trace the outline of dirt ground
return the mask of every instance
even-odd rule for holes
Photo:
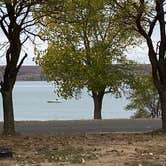
[[[0,147],[6,147],[11,148],[13,152],[13,157],[9,159],[0,158],[0,166],[84,166],[82,165],[89,166],[166,166],[166,134],[160,133],[97,133],[89,134],[86,133],[82,134],[69,134],[47,135],[24,135],[10,136],[6,137],[1,135],[0,142]]]

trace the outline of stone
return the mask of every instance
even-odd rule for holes
[[[0,147],[0,159],[6,158],[10,158],[13,157],[12,149],[4,147]]]

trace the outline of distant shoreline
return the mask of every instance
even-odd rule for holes
[[[47,79],[45,75],[44,75],[41,67],[36,65],[37,66],[33,65],[29,65],[31,66],[22,66],[19,71],[17,77],[17,81],[47,81]],[[136,64],[135,70],[132,72],[142,74],[146,74],[151,72],[151,65],[149,64],[138,64],[137,66]],[[1,79],[3,71],[5,66],[0,66],[0,79]]]
[[[72,119],[74,120],[70,119],[66,120],[62,119],[63,120],[59,119],[61,120],[15,120],[16,123],[21,123],[19,122],[23,123],[26,122],[30,123],[28,122],[32,123],[30,122],[38,123],[43,122],[43,123],[47,122],[45,123],[50,122],[70,122],[75,121],[73,122],[77,121],[76,122],[82,121],[83,122],[90,121],[94,122],[92,121],[100,121],[98,122],[103,121],[111,121],[126,120],[136,120],[134,121],[145,120],[145,121],[148,120],[146,121],[151,120],[161,120],[161,118],[139,118],[135,119],[127,118],[112,118],[107,119]],[[0,124],[1,123],[4,121],[0,120]]]

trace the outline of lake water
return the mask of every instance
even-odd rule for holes
[[[54,88],[53,85],[44,81],[21,81],[16,83],[14,90],[13,98],[14,102],[14,108],[15,120],[72,120],[89,119],[93,119],[93,101],[91,97],[86,93],[83,94],[81,99],[77,100],[73,99],[69,100],[65,100],[59,99],[62,103],[48,103],[48,101],[56,100],[57,96],[54,92]],[[110,95],[105,95],[103,103],[102,116],[103,119],[126,118],[130,118],[131,115],[133,115],[133,111],[125,111],[124,108],[128,101],[124,97],[117,99]],[[0,120],[4,119],[3,118],[2,107],[2,100],[0,96]]]

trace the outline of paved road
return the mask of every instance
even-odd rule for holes
[[[92,120],[72,121],[56,121],[36,122],[17,122],[16,125],[16,130],[21,133],[28,134],[34,133],[39,134],[44,134],[49,133],[47,134],[64,133],[75,133],[94,132],[143,132],[152,131],[152,130],[161,128],[161,120],[153,120],[155,119],[143,120],[120,119],[118,120]],[[2,131],[2,123],[0,123],[0,131]]]

